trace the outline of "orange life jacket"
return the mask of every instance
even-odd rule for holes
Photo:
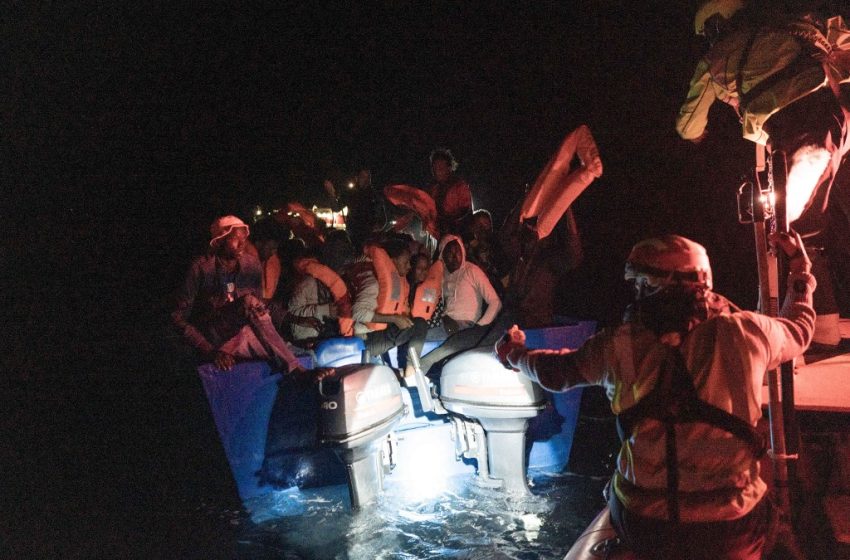
[[[364,254],[371,259],[379,287],[377,302],[376,313],[383,314],[401,314],[407,312],[408,308],[409,285],[404,277],[400,276],[394,263],[384,249],[375,245],[366,245],[363,250]],[[386,329],[386,323],[367,323],[367,327],[373,331]]]
[[[274,212],[273,216],[276,221],[286,227],[297,237],[303,240],[308,247],[318,247],[324,242],[325,238],[319,226],[319,219],[313,212],[297,202],[290,202],[285,205]]]
[[[524,199],[520,215],[520,221],[537,217],[535,228],[539,240],[548,236],[575,199],[579,196],[594,179],[602,175],[603,168],[597,146],[589,128],[585,124],[581,126],[567,135],[560,148],[537,178],[534,185]],[[577,154],[582,165],[573,170],[571,163]]]
[[[270,299],[274,297],[279,281],[281,274],[281,262],[279,257],[276,253],[269,257],[266,261],[262,262],[262,286],[263,298]]]
[[[352,303],[350,294],[345,283],[337,273],[314,258],[299,258],[294,265],[297,270],[314,278],[326,286],[333,296],[339,323],[340,336],[353,336],[353,329],[354,321],[352,317]]]
[[[431,265],[423,282],[417,286],[415,294],[411,313],[413,317],[419,317],[425,319],[426,321],[431,319],[442,295],[442,285],[444,273],[444,264],[442,260],[437,260]]]
[[[426,191],[407,185],[402,185],[390,185],[384,188],[384,194],[388,201],[396,206],[410,210],[417,214],[422,221],[424,227],[433,237],[439,237],[439,233],[437,229],[437,209],[433,198]],[[397,231],[401,231],[400,227]]]

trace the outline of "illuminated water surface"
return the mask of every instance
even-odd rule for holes
[[[601,495],[605,480],[531,470],[532,496],[512,496],[470,484],[470,476],[455,476],[429,497],[408,480],[394,481],[392,476],[387,477],[385,493],[375,506],[355,513],[350,513],[347,488],[342,485],[302,491],[292,489],[257,498],[247,504],[254,526],[240,541],[240,556],[255,558],[322,559],[518,559],[527,560],[560,559],[603,505]]]

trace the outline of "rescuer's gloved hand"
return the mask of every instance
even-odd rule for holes
[[[513,325],[495,344],[495,352],[500,362],[507,368],[518,372],[519,370],[511,366],[508,360],[508,356],[515,350],[524,348],[526,340],[525,333],[519,329],[517,325]]]
[[[798,233],[793,232],[787,233],[775,233],[771,234],[769,239],[773,244],[781,249],[789,257],[788,266],[790,273],[810,273],[811,269],[811,262],[806,252],[803,241]]]

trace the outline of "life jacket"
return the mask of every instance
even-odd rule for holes
[[[602,176],[603,168],[597,146],[589,128],[585,124],[581,126],[567,135],[558,151],[554,154],[536,180],[534,185],[524,199],[519,218],[521,222],[526,221],[530,223],[535,231],[539,240],[548,236],[575,199],[581,194],[594,179]],[[582,164],[574,169],[571,164],[576,155]]]
[[[400,276],[394,263],[385,250],[377,245],[366,245],[363,250],[364,254],[371,259],[376,278],[379,286],[379,290],[375,312],[381,314],[398,314],[405,313],[408,309],[409,286],[406,279]],[[367,327],[373,331],[386,329],[386,323],[366,323]]]
[[[765,455],[767,448],[765,440],[748,422],[699,398],[679,348],[670,347],[668,356],[662,364],[656,385],[650,392],[633,406],[617,415],[617,430],[622,442],[630,437],[638,423],[646,419],[654,419],[665,426],[665,462],[667,473],[667,507],[669,520],[675,523],[679,521],[678,491],[679,479],[675,425],[682,424],[703,423],[725,431],[747,444],[754,457],[758,460]]]
[[[352,303],[350,294],[345,283],[337,273],[314,258],[300,258],[293,264],[300,273],[311,276],[326,286],[333,296],[338,318],[340,335],[345,337],[353,335]]]
[[[442,296],[442,287],[444,272],[444,264],[442,260],[437,260],[430,266],[425,279],[417,286],[414,297],[411,314],[414,317],[419,317],[428,321],[432,318],[436,308]]]
[[[275,210],[273,216],[276,221],[286,227],[297,237],[303,240],[308,247],[318,247],[324,242],[325,237],[319,227],[319,219],[313,212],[297,202],[289,202],[282,207]]]
[[[262,262],[262,292],[265,299],[272,299],[276,293],[281,274],[281,262],[279,256],[275,253],[265,261]]]
[[[438,237],[439,233],[437,229],[437,210],[434,200],[427,192],[408,185],[400,185],[389,185],[383,189],[384,194],[388,201],[394,205],[402,208],[410,210],[420,217],[424,228],[434,237]]]

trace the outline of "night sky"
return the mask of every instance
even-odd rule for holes
[[[128,345],[151,330],[192,255],[201,250],[213,217],[296,198],[309,203],[329,170],[349,174],[361,161],[371,166],[377,186],[398,182],[422,186],[429,182],[427,156],[434,146],[450,146],[461,163],[459,172],[471,182],[476,206],[491,209],[499,223],[573,128],[587,123],[598,142],[606,173],[574,205],[588,258],[563,299],[574,315],[615,321],[622,305],[598,306],[595,301],[623,302],[622,263],[634,241],[656,234],[675,231],[704,243],[717,264],[717,288],[743,304],[752,303],[755,293],[748,230],[736,222],[734,194],[740,178],[751,166],[752,148],[741,139],[733,112],[718,106],[708,140],[697,148],[677,138],[672,123],[703,45],[692,33],[692,9],[685,3],[596,2],[466,5],[389,2],[367,8],[260,5],[192,11],[165,4],[143,7],[18,9],[10,19],[12,74],[6,141],[8,194],[16,241],[10,253],[38,281],[19,275],[11,281],[76,322],[56,327],[56,337],[73,332],[82,315],[108,338],[81,337],[90,352],[71,351],[73,360],[94,352],[109,360],[113,344]],[[16,317],[41,312],[23,306]],[[38,259],[23,256],[35,246]],[[103,301],[91,306],[93,294]]]
[[[678,139],[672,124],[704,45],[692,34],[692,2],[644,2],[600,0],[579,2],[457,4],[393,1],[358,8],[347,4],[276,3],[187,8],[169,2],[37,7],[27,2],[3,8],[2,179],[0,199],[8,233],[2,251],[8,313],[4,369],[10,372],[12,398],[28,412],[4,421],[22,447],[45,441],[45,462],[13,451],[18,467],[67,472],[55,449],[123,481],[117,488],[135,484],[120,462],[99,463],[87,457],[112,452],[101,437],[72,435],[73,428],[24,428],[62,409],[61,421],[95,430],[111,424],[117,412],[143,423],[151,421],[150,401],[169,391],[177,361],[163,335],[168,296],[203,243],[213,217],[292,199],[310,202],[326,172],[350,173],[360,162],[371,166],[376,185],[428,183],[428,153],[436,146],[449,146],[461,163],[459,172],[471,182],[476,207],[489,208],[500,222],[572,128],[587,123],[598,142],[605,172],[574,205],[587,259],[563,297],[565,312],[606,322],[618,318],[626,293],[621,278],[623,260],[634,241],[672,231],[704,243],[715,265],[715,288],[746,308],[756,304],[756,279],[750,227],[737,224],[735,190],[752,165],[752,145],[742,140],[735,114],[726,106],[713,109],[708,139],[697,147]],[[132,432],[155,456],[160,427]],[[836,12],[843,2],[813,2]],[[120,450],[135,448],[113,433]]]

